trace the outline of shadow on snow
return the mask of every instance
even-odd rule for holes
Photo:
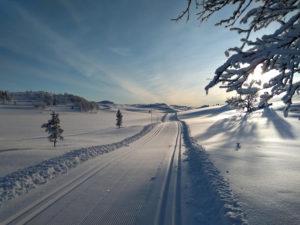
[[[215,116],[219,114],[228,110],[229,110],[229,106],[228,105],[224,105],[226,106],[223,106],[215,108],[204,108],[203,110],[195,111],[181,115],[180,114],[180,118],[181,120],[191,118],[203,116],[207,116],[210,117]]]
[[[281,117],[272,109],[266,108],[266,110],[265,108],[262,115],[267,118],[267,124],[268,126],[271,122],[275,128],[277,132],[282,138],[289,139],[294,139],[296,138],[292,127],[285,119]]]

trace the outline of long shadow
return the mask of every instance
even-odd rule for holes
[[[9,152],[16,151],[20,151],[31,150],[33,149],[27,148],[12,148],[8,149],[4,149],[0,150],[0,153]]]
[[[211,117],[226,111],[229,110],[229,106],[228,105],[224,105],[226,106],[223,106],[215,108],[210,108],[204,109],[197,111],[192,112],[180,115],[179,118],[181,119],[185,119],[197,117],[202,116],[207,116]]]
[[[265,108],[262,115],[267,118],[267,123],[272,123],[274,126],[277,132],[282,138],[291,139],[295,139],[296,137],[293,130],[292,126],[283,118],[278,115],[273,109]]]
[[[257,127],[255,123],[252,123],[247,121],[248,117],[248,115],[245,115],[241,116],[235,116],[228,118],[226,118],[216,122],[209,127],[206,131],[194,137],[196,140],[203,141],[213,137],[219,134],[224,134],[228,139],[228,143],[231,142],[241,139],[249,139],[247,138],[257,139]]]

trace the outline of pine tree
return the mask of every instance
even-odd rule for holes
[[[123,119],[123,116],[120,110],[118,110],[116,114],[116,125],[119,129],[122,125]]]
[[[63,135],[62,137],[63,130],[60,126],[60,123],[59,114],[52,111],[51,115],[51,119],[40,127],[45,128],[45,133],[46,131],[49,135],[48,138],[50,142],[53,142],[55,148],[58,140],[63,140]]]
[[[235,109],[239,109],[246,110],[247,113],[250,113],[259,107],[254,106],[257,101],[258,96],[257,93],[249,93],[249,94],[232,97],[226,100],[226,103],[230,106]]]
[[[0,99],[2,102],[2,104],[6,104],[7,101],[11,101],[12,100],[11,97],[7,91],[1,91],[0,89]]]

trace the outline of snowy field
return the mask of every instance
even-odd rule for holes
[[[2,106],[0,108],[0,128],[0,177],[22,168],[36,164],[42,161],[65,153],[71,150],[78,149],[84,147],[107,144],[120,141],[141,131],[143,127],[151,122],[150,114],[146,111],[139,110],[133,111],[122,110],[123,116],[123,126],[120,130],[115,127],[115,110],[100,110],[96,113],[87,113],[73,112],[64,107],[56,107],[55,110],[59,112],[62,128],[65,130],[63,134],[64,138],[64,142],[59,142],[55,149],[47,139],[47,135],[41,127],[50,117],[50,110],[38,110],[26,105],[18,106]],[[154,110],[153,115],[152,122],[159,120],[164,113]]]
[[[223,219],[230,221],[235,224],[244,224],[244,220],[254,225],[273,225],[286,224],[293,225],[300,224],[300,128],[299,111],[293,111],[288,118],[284,118],[280,104],[276,103],[272,108],[257,111],[249,115],[233,110],[226,106],[219,106],[178,112],[179,119],[185,122],[182,126],[183,141],[182,150],[193,145],[188,143],[188,132],[185,123],[189,127],[192,138],[206,150],[207,154],[192,152],[183,154],[182,167],[182,188],[183,204],[182,218],[188,224],[226,224]],[[123,127],[119,130],[115,126],[115,118],[116,108],[101,110],[96,113],[84,113],[74,112],[62,107],[54,109],[60,113],[61,123],[64,133],[65,140],[53,148],[51,143],[46,139],[47,134],[39,127],[49,119],[49,110],[39,110],[24,106],[20,107],[4,106],[0,108],[1,122],[0,141],[0,177],[29,166],[37,164],[44,160],[63,155],[67,152],[85,147],[115,143],[139,133],[147,124],[151,123],[151,116],[147,109],[124,105],[121,109],[124,117]],[[176,129],[176,116],[170,115],[165,119],[172,121],[160,124],[147,135],[142,134],[134,140],[132,145],[120,144],[122,149],[136,149],[132,153],[133,159],[147,142],[151,155],[158,146],[161,150],[155,152],[155,157],[160,160],[160,154],[167,151],[171,146],[177,146]],[[147,172],[145,183],[135,185],[148,187],[148,181],[162,183],[153,174],[149,174],[141,164],[141,169],[135,168],[134,177],[141,171]],[[165,113],[159,111],[153,111],[152,122],[160,120]],[[124,162],[124,168],[117,173],[118,179],[122,179],[124,170],[128,164]],[[12,201],[13,208],[17,206],[22,199],[32,199],[26,196],[16,199],[17,205]],[[114,153],[104,154],[99,160],[105,161],[105,157],[116,154],[121,150]],[[160,164],[150,167],[155,171],[161,171]],[[43,188],[48,189],[47,185],[41,189],[36,189],[33,193],[42,193]],[[140,156],[147,162],[149,155],[145,155],[140,152]],[[73,170],[84,172],[85,165]],[[175,181],[170,184],[170,189],[174,190]],[[108,179],[109,168],[103,176]],[[133,186],[131,194],[135,194],[136,187]],[[100,148],[99,155],[105,149]],[[93,152],[93,147],[87,150]],[[158,192],[162,187],[154,190]],[[177,145],[181,147],[181,141]],[[173,192],[167,192],[169,196]],[[119,167],[117,162],[114,166]],[[5,212],[3,216],[9,215]]]
[[[233,191],[238,197],[247,216],[249,224],[260,225],[272,224],[273,225],[286,224],[293,225],[300,224],[300,122],[298,118],[299,114],[291,113],[289,118],[283,118],[283,113],[277,108],[257,111],[248,116],[222,106],[186,111],[179,114],[179,118],[187,123],[191,131],[191,135],[197,142],[205,148],[214,164],[229,183]],[[241,148],[237,148],[237,143],[240,143]]]

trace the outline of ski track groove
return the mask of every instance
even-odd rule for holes
[[[155,224],[158,225],[165,225],[166,215],[167,206],[170,189],[170,186],[172,177],[172,173],[174,169],[174,160],[177,148],[180,156],[181,150],[181,138],[181,126],[179,122],[177,122],[177,128],[178,130],[176,138],[175,144],[169,164],[167,171],[167,174],[164,183],[160,200],[158,209],[159,209],[156,216]],[[181,210],[178,210],[179,205],[177,204],[180,204],[180,199],[178,198],[182,195],[179,194],[181,190],[176,187],[175,188],[175,205],[172,209],[171,214],[171,224],[174,225],[181,225],[181,221],[176,221],[177,217],[181,217],[175,214]],[[178,174],[179,166],[177,166],[176,179],[175,177],[176,186],[179,185],[180,181],[178,177]],[[182,159],[178,157],[177,161]],[[179,165],[179,161],[177,162]]]
[[[181,122],[180,124],[180,132],[179,145],[177,162],[177,173],[175,191],[175,207],[174,212],[176,212],[172,215],[175,215],[174,220],[175,221],[177,221],[177,225],[181,225],[182,220],[181,215],[181,174],[182,170],[181,166],[182,142],[182,133]],[[172,223],[175,224],[175,223],[176,222]]]
[[[99,172],[108,166],[113,162],[123,157],[129,153],[129,151],[125,151],[122,155],[112,159],[107,163],[103,166],[99,168],[98,165],[93,167],[79,176],[71,180],[71,181],[47,195],[41,199],[30,205],[23,210],[5,220],[5,221],[1,222],[1,225],[22,224],[26,224],[31,221],[56,202],[61,199],[65,196],[70,192],[78,187],[94,176]],[[150,137],[146,135],[136,141],[140,141],[146,139],[140,145],[147,143],[152,139],[159,134],[162,129],[162,125],[164,127],[163,123],[157,130],[150,135]],[[51,198],[57,195],[54,199]],[[82,180],[80,179],[85,178]]]
[[[119,157],[115,160],[112,161],[114,162],[119,161],[124,159],[125,157],[125,159],[129,157],[130,156],[129,152],[126,152],[126,154],[124,154]],[[94,210],[94,208],[93,208],[86,214],[88,215],[84,216],[83,221],[85,218],[86,217],[87,217],[90,212]],[[114,184],[118,185],[119,184],[121,179],[119,180],[117,180],[119,181]],[[101,198],[97,203],[97,204],[103,200],[103,198]],[[70,225],[74,225],[72,222]],[[48,222],[47,224],[52,224]],[[55,216],[59,216],[57,215],[59,214],[55,215]],[[81,224],[82,220],[81,222],[78,224]],[[72,192],[67,193],[69,194]],[[79,187],[78,185],[77,189]],[[125,175],[127,174],[126,172]],[[68,224],[63,224],[66,225]],[[28,222],[30,222],[29,220]]]
[[[79,224],[81,225],[92,224],[98,224],[100,221],[102,225],[103,224],[108,225],[125,224],[123,225],[136,224],[134,223],[140,214],[143,205],[143,201],[141,199],[136,206],[136,204],[129,204],[130,207],[126,208],[126,210],[119,211],[118,209],[114,208],[113,209],[109,208],[106,209],[104,214],[100,215],[92,212],[97,211],[97,205],[101,202],[99,201],[98,203],[89,213]],[[154,137],[158,136],[160,132],[164,129],[165,125],[161,124],[158,129],[154,132],[140,144],[137,146],[141,145],[145,145],[145,144],[150,142]],[[140,213],[133,213],[131,212],[136,212],[138,211]],[[121,182],[122,178],[118,180]],[[91,217],[88,216],[91,215],[95,215]],[[111,219],[111,218],[116,218],[112,220]]]
[[[164,125],[165,127],[164,123],[160,126],[159,127],[154,133],[153,131],[153,133],[148,139],[143,142],[143,145],[151,141],[154,137],[158,136],[161,131],[162,129],[163,131]]]
[[[95,207],[90,210],[89,212],[83,219],[79,224],[81,225],[90,224],[98,224],[94,222],[98,221],[102,221],[103,216],[96,214],[98,213],[94,213],[92,212],[97,211],[97,208],[100,203],[101,205],[101,203],[102,198],[101,200],[99,200]],[[104,216],[108,214],[110,210],[110,208],[109,208],[105,210],[106,214],[105,212]],[[115,183],[117,184],[121,183],[122,179],[122,177]],[[125,175],[129,173],[129,171],[128,170],[125,174]],[[113,186],[116,187],[118,186]],[[119,213],[118,215],[120,215]],[[91,215],[93,216],[90,216]]]

